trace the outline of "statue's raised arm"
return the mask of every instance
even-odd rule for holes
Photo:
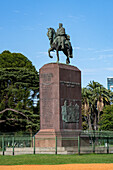
[[[70,36],[65,33],[65,28],[63,28],[63,24],[61,23],[59,23],[59,28],[58,28],[56,33],[55,30],[52,28],[48,28],[48,30],[47,35],[50,41],[50,45],[51,47],[48,51],[49,57],[52,58],[53,58],[50,54],[50,52],[56,50],[57,56],[57,62],[59,62],[59,55],[58,51],[63,51],[63,53],[67,56],[66,63],[68,64],[70,63],[70,59],[68,58],[73,58],[72,49],[71,43],[70,40]]]

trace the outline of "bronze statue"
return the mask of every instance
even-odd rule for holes
[[[64,49],[65,39],[66,38],[65,29],[63,28],[63,24],[61,23],[59,23],[59,28],[57,30],[56,35],[59,45],[58,43],[59,47],[61,44],[62,51]]]
[[[50,44],[51,48],[49,48],[48,53],[50,58],[52,58],[54,57],[50,55],[50,52],[56,50],[57,56],[57,62],[59,62],[59,52],[57,51],[63,51],[63,53],[67,56],[66,63],[68,64],[70,63],[70,59],[68,58],[73,58],[72,49],[71,43],[70,40],[70,36],[65,33],[65,28],[63,28],[63,24],[61,23],[59,23],[59,28],[58,28],[56,33],[55,30],[52,28],[48,28],[48,30],[47,35],[50,41]]]

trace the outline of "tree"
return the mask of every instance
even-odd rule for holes
[[[91,130],[91,126],[90,111],[90,97],[91,93],[89,89],[85,88],[82,88],[82,121],[83,119],[82,124],[84,130],[88,129]]]
[[[113,105],[109,105],[105,106],[105,108],[103,110],[103,114],[102,114],[99,122],[100,126],[100,130],[112,130],[113,132]]]
[[[112,94],[113,94],[110,90],[108,90],[101,85],[100,83],[92,81],[93,82],[90,82],[86,88],[83,88],[82,93],[82,107],[83,119],[84,117],[85,116],[87,120],[86,123],[87,125],[88,123],[88,128],[89,130],[93,129],[94,130],[98,130],[99,128],[99,124],[98,124],[100,117],[101,114],[105,105],[109,105],[112,98]],[[87,116],[83,114],[87,111]],[[88,108],[86,111],[85,107],[85,106],[87,106],[86,108]],[[85,95],[86,93],[86,97]]]
[[[24,117],[14,111],[8,110],[7,110],[2,114],[1,112],[0,117],[1,122],[0,125],[0,129],[3,131],[14,131],[20,130],[27,131],[29,130],[30,132],[34,131],[36,132],[39,128],[39,113],[36,113],[39,103],[38,105],[38,101],[35,107],[33,101],[33,99],[37,97],[39,92],[39,77],[38,73],[35,68],[29,60],[23,55],[19,53],[12,53],[8,51],[4,51],[0,56],[0,111],[2,111],[7,108],[8,108],[14,109],[21,112],[27,116],[25,117]],[[27,117],[28,119],[25,118]]]
[[[92,106],[93,110],[92,110],[94,114],[94,129],[97,130],[98,130],[99,126],[98,128],[98,125],[100,114],[102,111],[105,105],[111,104],[110,103],[111,92],[102,86],[100,83],[92,81],[92,83],[91,81],[88,85],[89,90],[90,89],[92,93],[92,98],[91,96],[92,100]]]

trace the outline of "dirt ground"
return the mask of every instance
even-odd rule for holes
[[[113,164],[66,164],[64,165],[19,165],[15,166],[17,165],[11,166],[0,166],[0,170],[113,170]]]

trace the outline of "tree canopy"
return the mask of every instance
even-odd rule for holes
[[[109,106],[105,106],[105,108],[103,110],[103,114],[102,114],[99,122],[100,126],[100,130],[112,130],[113,132],[113,105],[107,105]]]
[[[0,114],[0,129],[3,131],[15,131],[19,130],[30,131],[37,131],[39,128],[39,115],[36,110],[39,106],[39,102],[38,101],[35,105],[37,106],[34,106],[34,98],[37,98],[39,90],[39,77],[38,73],[30,60],[22,54],[20,53],[12,53],[9,51],[3,51],[0,55],[0,111],[2,111],[5,109],[9,108],[17,110],[21,112],[26,115],[26,117],[14,111],[8,110],[7,110],[3,113]],[[28,119],[25,118],[28,117]]]

